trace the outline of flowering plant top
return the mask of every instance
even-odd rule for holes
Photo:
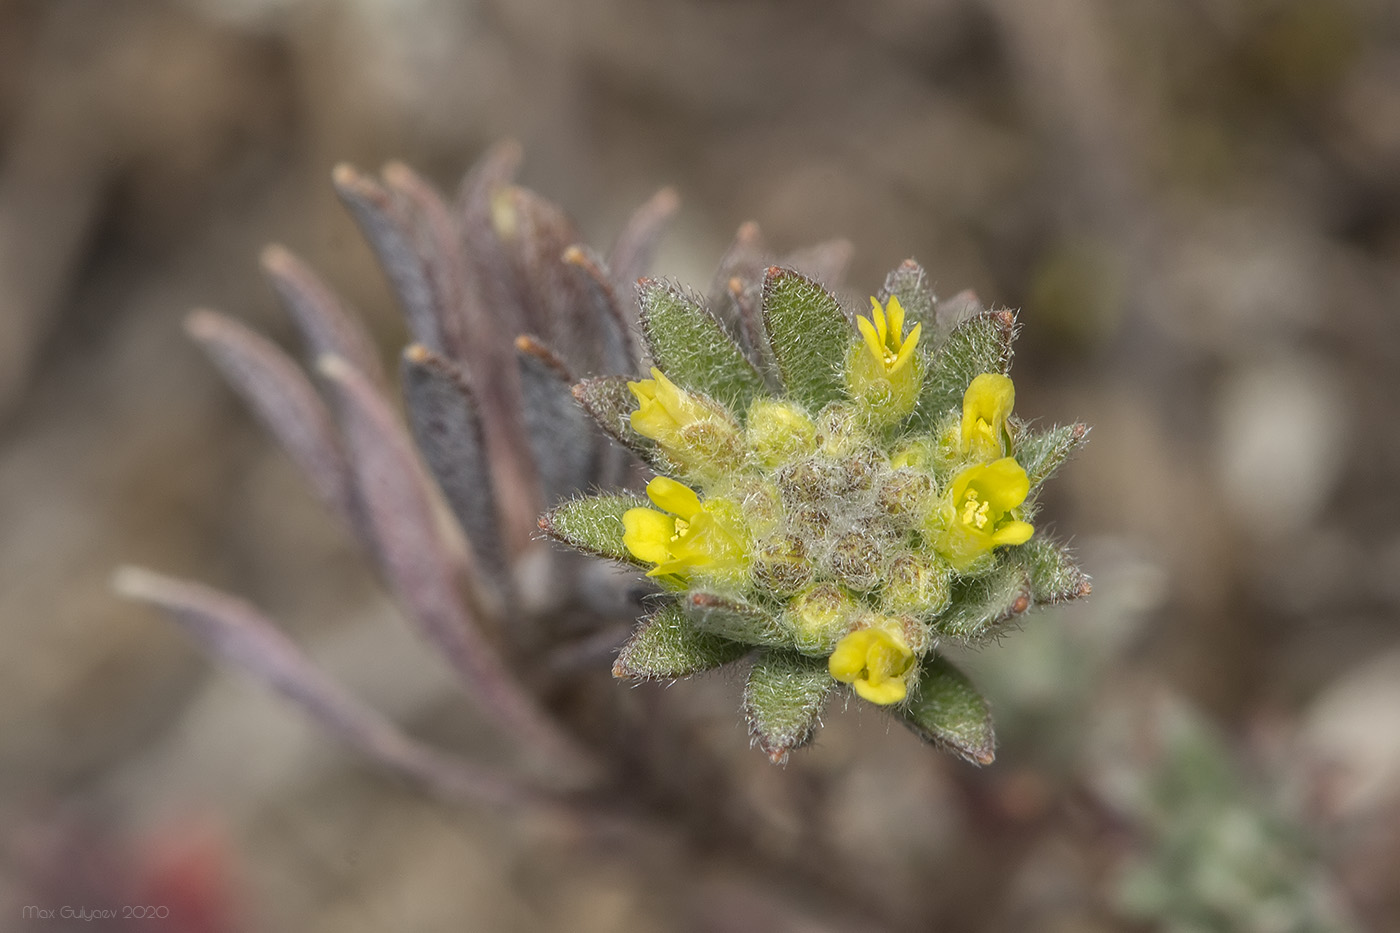
[[[844,683],[862,700],[889,710],[921,736],[980,764],[993,760],[994,738],[986,702],[939,650],[940,644],[985,642],[1032,606],[1082,596],[1090,586],[1067,552],[1034,526],[1037,489],[1086,437],[1082,424],[1034,431],[1015,417],[1010,365],[1015,321],[1010,311],[984,311],[969,296],[937,303],[918,264],[907,262],[891,273],[866,315],[850,315],[826,288],[790,269],[770,266],[764,278],[756,334],[731,333],[696,297],[666,282],[639,281],[643,333],[653,362],[649,378],[601,377],[577,384],[574,395],[603,427],[655,470],[644,500],[632,495],[598,495],[566,502],[541,518],[542,529],[572,546],[643,568],[668,594],[622,649],[613,671],[618,677],[643,679],[684,677],[754,654],[743,705],[755,740],[776,762],[811,739],[828,696]]]

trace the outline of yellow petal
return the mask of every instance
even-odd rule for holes
[[[864,317],[858,317],[856,323],[872,356],[878,361],[883,363],[884,348],[882,338],[877,334],[876,329],[870,320]]]
[[[889,705],[900,702],[907,696],[908,690],[906,681],[902,679],[892,679],[885,681],[877,686],[867,681],[857,681],[853,684],[853,688],[860,697],[870,702],[880,705]]]
[[[961,428],[961,438],[964,451],[990,459],[1004,452],[1002,435],[1014,405],[1014,383],[1008,376],[995,373],[982,373],[972,380],[964,395]]]
[[[701,509],[700,501],[696,492],[683,484],[664,476],[658,476],[651,480],[646,487],[647,496],[659,507],[686,520],[692,519]]]
[[[1026,543],[1033,536],[1034,527],[1025,521],[1012,520],[998,527],[991,537],[995,545],[1018,545]]]
[[[674,533],[675,521],[672,516],[647,508],[632,508],[623,514],[624,531],[623,544],[632,555],[643,561],[660,564],[670,558],[669,542]]]
[[[888,324],[889,333],[894,335],[894,343],[898,343],[903,332],[904,310],[897,296],[891,296],[885,307]]]

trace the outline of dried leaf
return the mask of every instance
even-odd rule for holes
[[[517,777],[496,774],[420,743],[404,734],[396,725],[340,688],[268,619],[248,603],[198,584],[176,580],[137,568],[125,567],[116,572],[112,586],[123,596],[153,604],[167,611],[202,649],[220,661],[240,668],[295,704],[330,733],[384,766],[418,780],[449,800],[470,800],[489,806],[514,806],[540,802],[540,793],[522,785]]]
[[[442,293],[444,259],[435,252],[433,244],[424,242],[421,227],[402,199],[374,180],[342,163],[334,169],[332,179],[341,200],[348,207],[377,256],[401,305],[410,330],[418,342],[439,353],[451,353],[459,336],[444,328],[444,322],[455,323],[455,315],[447,317],[450,308],[455,311]]]
[[[459,367],[416,343],[405,350],[402,362],[402,379],[409,424],[421,453],[451,509],[469,539],[478,562],[497,580],[506,580],[504,555],[499,545],[499,517],[475,398]]]
[[[604,442],[587,413],[575,400],[571,390],[573,378],[558,358],[532,338],[522,336],[515,342],[520,371],[525,425],[539,473],[545,504],[552,504],[588,487],[596,474],[601,446]]]
[[[609,280],[608,272],[594,252],[581,245],[572,245],[563,253],[562,260],[574,278],[573,287],[577,290],[580,313],[591,323],[596,359],[582,360],[572,357],[579,371],[586,374],[632,374],[638,371],[640,364],[639,353],[631,332],[630,321],[635,320],[635,312],[622,312],[618,296]]]
[[[650,266],[660,239],[680,203],[679,196],[673,188],[661,189],[631,215],[610,252],[606,264],[611,273],[614,292],[619,296],[626,296],[627,307],[623,309],[625,319],[629,324],[638,320],[639,309],[633,299],[636,281],[645,274]]]

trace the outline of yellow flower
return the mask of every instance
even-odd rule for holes
[[[903,334],[904,311],[897,297],[891,296],[885,308],[872,296],[870,317],[858,317],[856,323],[864,341],[853,346],[847,360],[846,383],[851,396],[868,404],[871,414],[884,423],[893,422],[912,412],[922,388],[922,363],[915,351],[923,327],[917,323],[907,335]]]
[[[723,499],[711,499],[702,503],[694,490],[668,477],[656,477],[647,486],[648,497],[663,511],[636,507],[625,512],[623,544],[632,555],[643,561],[656,564],[646,575],[655,577],[686,574],[692,570],[724,578],[740,577],[746,571],[750,560],[750,550],[737,507]]]
[[[628,387],[638,402],[638,408],[630,414],[631,427],[639,434],[656,441],[667,455],[682,469],[704,478],[715,476],[737,466],[740,439],[737,426],[726,412],[714,403],[685,391],[673,383],[659,369],[652,367],[652,378],[628,383]]]
[[[908,694],[908,677],[914,667],[914,654],[901,635],[888,628],[865,628],[850,633],[840,640],[828,660],[829,671],[836,680],[851,684],[858,695],[872,703],[888,705],[902,701]]]
[[[630,415],[631,426],[640,434],[664,445],[673,445],[678,442],[680,430],[687,425],[708,418],[711,413],[697,399],[674,384],[657,367],[650,370],[652,378],[628,383],[628,387],[639,403],[639,408]]]
[[[1007,432],[1007,419],[1014,405],[1014,384],[1008,376],[992,373],[983,373],[974,378],[964,395],[961,428],[961,451],[977,460],[990,461],[1004,456],[1010,452],[1009,436]]]
[[[1034,533],[1033,526],[1016,518],[1012,512],[1025,501],[1029,491],[1029,480],[1023,468],[1013,458],[1005,457],[989,463],[977,464],[966,468],[954,476],[940,511],[942,530],[938,548],[957,571],[966,571],[997,546],[1024,544]]]

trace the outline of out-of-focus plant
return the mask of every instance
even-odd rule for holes
[[[1148,702],[1126,705],[1132,712],[1108,731],[1121,733],[1107,744],[1089,779],[1099,798],[1130,830],[1131,845],[1114,880],[1113,901],[1121,915],[1171,933],[1243,931],[1250,933],[1296,933],[1351,930],[1333,886],[1322,867],[1312,833],[1266,781],[1248,779],[1223,739],[1183,702],[1159,695]]]

